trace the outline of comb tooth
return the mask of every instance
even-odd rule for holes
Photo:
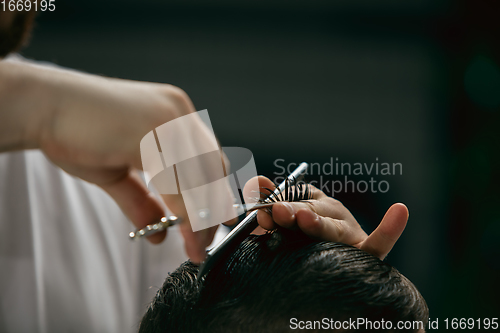
[[[266,187],[261,187],[264,189],[268,191],[270,193],[264,195],[267,195],[265,196],[273,195],[274,191]],[[260,193],[262,193],[261,191]]]
[[[283,200],[281,190],[280,191],[279,188],[277,193],[273,193],[273,195],[272,195],[274,199],[278,202],[278,201],[282,201]]]
[[[288,177],[285,182],[285,201],[288,201],[289,197],[289,182]]]
[[[269,192],[268,193],[260,192],[261,196],[266,197],[268,198],[260,198],[258,202],[261,203],[270,202],[274,203],[281,202],[291,202],[306,201],[312,199],[312,194],[311,190],[307,184],[302,181],[297,181],[295,177],[286,178],[282,184],[285,187],[281,190],[278,186],[273,192],[270,188],[262,187],[262,188]],[[267,209],[263,209],[269,212],[273,209],[271,208]]]
[[[281,201],[285,201],[283,194],[283,192],[280,188],[279,191],[280,192],[278,192],[281,199]],[[288,179],[286,179],[285,182],[285,186],[286,186]]]
[[[292,201],[298,201],[299,198],[298,195],[300,192],[300,187],[297,183],[296,185],[295,183],[294,188]]]
[[[236,247],[258,226],[257,218],[257,211],[253,211],[248,215],[225,237],[208,252],[207,257],[200,267],[196,279],[201,280],[217,263],[227,259],[228,255],[233,252]],[[308,163],[302,163],[286,178],[296,178],[307,171]],[[269,197],[273,196],[276,199],[280,196],[271,194],[275,191],[270,191]],[[280,192],[279,189],[281,186],[285,187],[283,181],[276,192]],[[295,185],[292,181],[289,185]],[[272,200],[267,200],[265,201],[269,202]]]
[[[263,199],[262,200],[263,203],[265,200],[269,200],[275,202],[279,200],[276,200],[276,197],[274,191],[266,187],[262,187],[270,193],[266,194],[263,193],[265,198]]]
[[[297,184],[298,185],[297,192],[297,201],[301,201],[303,199],[302,196],[304,188],[303,187],[303,183],[299,181]]]
[[[267,193],[259,192],[262,196],[266,197],[270,195]],[[262,201],[265,200],[260,197],[259,198],[259,201]]]
[[[260,203],[264,202],[265,199],[263,198],[269,197],[269,193],[265,193],[261,191],[259,191],[260,195],[258,202]],[[266,189],[266,190],[270,191],[267,189]]]
[[[298,196],[298,200],[302,200],[304,189],[302,182],[299,186]]]

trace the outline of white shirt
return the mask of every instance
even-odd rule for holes
[[[169,229],[167,239],[160,245],[152,245],[144,240],[132,242],[127,235],[134,228],[115,203],[106,193],[96,186],[71,176],[56,167],[38,150],[0,153],[0,332],[56,333],[61,332],[135,332],[147,305],[167,275],[187,259],[179,230],[175,227]],[[217,240],[223,236],[224,230],[219,228]]]

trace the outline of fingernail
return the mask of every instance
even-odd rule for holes
[[[293,206],[291,204],[287,203],[282,203],[283,205],[288,211],[292,216],[292,218],[295,218],[295,210]]]

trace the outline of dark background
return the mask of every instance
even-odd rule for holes
[[[56,0],[56,11],[39,14],[31,43],[21,54],[27,57],[106,76],[169,83],[179,86],[189,94],[198,110],[208,109],[215,132],[223,146],[242,146],[253,152],[259,173],[273,178],[280,170],[274,164],[276,159],[285,159],[280,165],[303,161],[325,163],[332,159],[352,163],[402,163],[403,174],[349,177],[355,181],[386,180],[391,186],[387,193],[336,193],[367,231],[371,232],[392,202],[404,202],[410,209],[410,218],[406,231],[387,260],[413,281],[427,300],[432,318],[439,317],[442,330],[445,318],[471,318],[499,317],[500,225],[499,195],[500,103],[500,4],[496,1],[433,1],[429,0],[259,1],[216,1],[106,0],[68,1]],[[324,180],[344,179],[338,176],[323,176]],[[308,180],[320,180],[316,173]]]

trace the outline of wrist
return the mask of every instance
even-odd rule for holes
[[[44,71],[43,67],[35,65],[19,60],[1,60],[0,66],[0,151],[7,151],[38,148],[40,133],[48,121],[54,109],[55,102],[54,94],[49,85],[44,82]]]

